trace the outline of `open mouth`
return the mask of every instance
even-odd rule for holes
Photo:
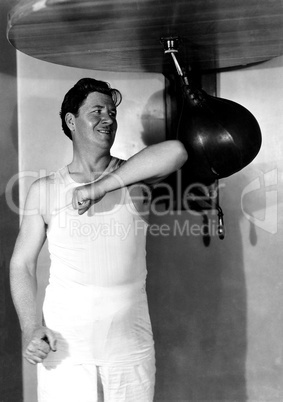
[[[99,131],[99,133],[106,135],[111,135],[111,130],[102,129],[97,131]]]

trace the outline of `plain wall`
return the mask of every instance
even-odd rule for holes
[[[10,209],[6,200],[6,193],[9,198],[13,197],[15,203],[18,203],[18,190],[17,185],[10,187],[8,184],[10,180],[18,171],[18,150],[17,115],[17,83],[16,52],[8,43],[6,37],[6,16],[11,4],[3,0],[0,3],[0,95],[0,206],[0,388],[1,392],[0,396],[0,400],[4,402],[17,402],[22,400],[22,379],[21,356],[21,336],[18,321],[11,298],[9,282],[9,263],[16,237],[18,232],[19,222],[18,215]]]
[[[227,181],[231,187],[231,193],[238,197],[235,209],[242,212],[239,223],[243,252],[242,257],[246,285],[247,317],[247,335],[246,374],[247,394],[250,401],[276,401],[283,400],[283,386],[282,382],[283,366],[283,317],[282,313],[283,293],[282,247],[283,233],[283,192],[282,183],[283,161],[283,58],[280,57],[258,66],[220,75],[219,80],[219,92],[222,97],[235,100],[248,108],[257,118],[262,130],[263,141],[261,151],[253,163],[234,177]],[[238,192],[233,188],[233,184],[238,187]],[[240,194],[242,198],[242,208],[240,204]]]
[[[211,216],[211,227],[214,232],[209,245],[205,246],[201,234],[193,232],[194,225],[202,226],[201,218],[186,212],[161,216],[151,216],[151,227],[161,228],[165,223],[170,228],[169,235],[151,230],[148,237],[148,289],[150,308],[156,344],[157,368],[156,401],[162,402],[193,401],[250,401],[279,401],[283,400],[282,377],[282,345],[283,325],[281,312],[283,275],[281,271],[282,205],[282,191],[280,187],[282,172],[282,158],[281,115],[283,87],[281,80],[283,68],[283,58],[279,58],[256,67],[218,74],[218,96],[231,99],[247,107],[257,118],[262,128],[263,140],[262,150],[253,162],[239,173],[221,181],[221,204],[225,215],[226,237],[222,242],[215,234],[215,216]],[[28,186],[36,177],[57,169],[67,163],[71,157],[70,143],[61,131],[58,113],[63,95],[76,80],[85,75],[107,80],[122,91],[125,99],[119,109],[119,132],[113,153],[121,157],[128,157],[149,143],[165,139],[164,104],[164,77],[157,74],[125,74],[97,72],[67,68],[38,61],[18,53],[19,111],[19,136],[20,172],[28,172],[20,182],[21,204],[25,198]],[[35,402],[36,379],[34,369],[24,364],[25,402]],[[49,260],[45,248],[39,262],[39,283],[44,288],[48,271]],[[173,229],[187,223],[190,230],[185,234]],[[41,304],[42,292],[38,300]]]

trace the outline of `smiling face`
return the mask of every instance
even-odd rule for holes
[[[66,113],[66,122],[69,128],[72,132],[73,141],[76,141],[78,144],[83,141],[88,145],[94,144],[99,147],[110,149],[114,141],[117,128],[116,114],[117,114],[116,108],[112,99],[109,95],[104,94],[97,92],[91,92],[88,96],[80,108],[77,117],[71,113]]]

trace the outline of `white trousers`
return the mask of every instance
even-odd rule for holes
[[[155,358],[153,354],[152,358],[137,365],[129,366],[97,366],[94,364],[78,364],[62,363],[57,366],[38,364],[38,402],[152,402],[154,396],[155,374]]]

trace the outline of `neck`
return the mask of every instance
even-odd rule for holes
[[[69,172],[73,179],[78,182],[89,182],[93,181],[99,177],[105,170],[109,164],[111,156],[109,151],[104,153],[97,154],[91,150],[87,152],[82,153],[74,149],[73,158],[72,162],[68,166]]]

